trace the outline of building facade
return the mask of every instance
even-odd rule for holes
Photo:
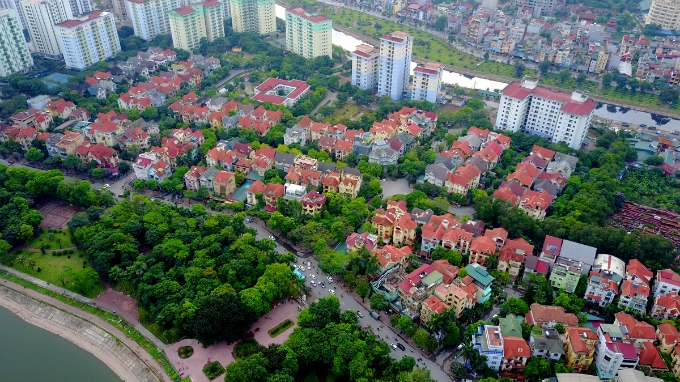
[[[514,82],[505,88],[501,96],[499,110],[495,124],[496,128],[515,132],[522,131],[550,139],[553,143],[564,142],[571,148],[579,149],[586,136],[596,104],[584,91],[574,91],[571,95],[561,92],[556,92],[538,85],[537,80],[533,79],[525,79],[520,82]]]
[[[61,59],[62,57],[58,41],[53,26],[74,18],[69,2],[66,0],[26,0],[21,3],[26,22],[25,26],[29,33],[34,51],[34,53],[49,59]]]
[[[175,10],[169,12],[168,18],[173,41],[173,47],[191,51],[200,46],[201,38],[206,38],[208,42],[212,42],[215,38],[224,37],[224,29],[222,4],[217,1],[207,1],[202,3],[194,4]]]
[[[170,11],[180,8],[182,4],[180,0],[126,0],[126,7],[128,16],[132,23],[134,29],[135,35],[145,40],[151,40],[156,36],[162,34],[170,34],[169,15]]]
[[[307,59],[323,56],[332,57],[332,21],[324,16],[307,13],[303,8],[287,9],[285,13],[286,21],[286,49]]]
[[[413,38],[410,34],[399,31],[395,31],[381,36],[378,87],[377,95],[380,97],[387,96],[393,99],[400,99],[408,87],[410,78],[410,69],[412,53]]]
[[[494,371],[498,371],[504,358],[504,350],[503,337],[499,326],[481,325],[472,337],[472,342],[474,349],[478,351],[481,356],[486,356],[487,366]]]
[[[648,13],[645,17],[645,24],[656,24],[661,25],[662,29],[676,30],[680,29],[680,0],[653,0]]]
[[[15,9],[0,9],[0,77],[5,77],[17,72],[23,71],[33,66],[34,63],[22,31],[21,21],[19,15]]]
[[[250,32],[256,33],[262,35],[269,35],[276,32],[275,0],[230,0],[232,27],[234,31],[239,33]]]
[[[67,68],[82,70],[93,64],[103,61],[116,55],[121,49],[114,18],[112,13],[97,10],[73,20],[69,20],[54,26],[55,34]]]
[[[360,44],[352,54],[352,84],[364,89],[377,90],[380,64],[380,51],[372,46],[364,44]]]
[[[443,70],[443,65],[439,63],[429,62],[425,64],[419,64],[414,68],[411,100],[428,101],[435,104],[441,90],[441,82]]]

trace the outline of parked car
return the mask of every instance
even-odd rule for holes
[[[271,234],[268,238],[275,241],[277,239],[272,235]]]
[[[315,287],[317,285],[315,281],[311,281],[310,284]]]
[[[403,351],[405,351],[405,346],[403,344],[399,343],[396,344],[399,349]]]
[[[331,276],[328,276],[327,279],[329,283],[333,283],[333,280]]]
[[[335,291],[333,289],[329,289],[329,293],[331,294],[335,294]]]
[[[373,311],[370,312],[371,317],[372,317],[377,320],[380,320],[380,315],[377,313]]]
[[[358,317],[363,318],[364,316],[362,312],[358,310],[357,309],[357,313]]]

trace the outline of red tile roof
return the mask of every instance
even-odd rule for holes
[[[616,321],[617,320],[620,326],[625,326],[629,335],[633,339],[649,339],[653,340],[656,338],[655,331],[654,327],[646,322],[642,321],[638,321],[634,318],[628,314],[624,312],[619,312],[615,314]]]
[[[639,358],[639,365],[647,366],[653,369],[668,369],[661,355],[656,347],[650,342],[643,342],[643,348],[640,353]]]
[[[528,358],[531,356],[531,350],[529,346],[525,340],[521,338],[513,337],[503,337],[503,343],[504,351],[503,358],[509,359]]]

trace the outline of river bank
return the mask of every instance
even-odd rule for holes
[[[0,306],[4,307],[28,323],[62,337],[90,353],[100,360],[124,381],[141,382],[156,382],[167,379],[158,377],[153,371],[153,366],[148,364],[136,350],[131,349],[123,333],[115,333],[122,337],[120,339],[108,331],[86,319],[28,295],[31,291],[21,292],[22,287],[5,280],[0,286]],[[45,296],[45,300],[52,298]]]
[[[658,106],[643,105],[634,101],[629,101],[591,93],[590,98],[597,102],[664,116],[676,119],[680,119],[680,111],[671,110]],[[444,70],[470,77],[499,82],[507,84],[519,80],[516,78],[463,67],[443,64]],[[334,23],[333,29],[359,40],[370,44],[374,46],[379,46],[379,41],[375,39]],[[418,63],[424,63],[432,60],[423,59],[419,57],[413,56],[412,61]],[[339,9],[337,4],[330,4],[324,1],[318,3],[326,7]],[[276,4],[286,9],[291,6],[285,2],[280,0],[276,0]],[[553,85],[548,87],[552,89],[571,93],[571,89],[565,89]],[[383,17],[367,14],[366,15],[370,17],[375,17],[389,21]],[[429,33],[434,37],[441,37],[433,35],[423,28],[422,32]],[[456,49],[452,45],[450,49]],[[484,89],[481,85],[479,88]]]

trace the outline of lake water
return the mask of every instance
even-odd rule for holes
[[[636,124],[645,124],[649,126],[658,126],[659,130],[672,131],[680,131],[680,120],[667,117],[660,115],[599,103],[594,114],[600,117],[618,121]],[[508,83],[499,82],[477,77],[468,77],[461,74],[445,70],[442,77],[442,82],[447,84],[456,85],[466,88],[494,91],[504,89]],[[348,51],[354,51],[357,45],[366,44],[365,42],[354,37],[333,29],[332,34],[332,40],[333,44],[339,46]],[[285,9],[276,3],[276,17],[285,20]],[[417,64],[412,62],[411,69],[411,73]]]
[[[0,381],[7,382],[75,382],[79,381],[98,382],[121,382],[120,378],[115,374],[102,362],[94,356],[67,340],[57,335],[29,324],[5,308],[0,307]]]

